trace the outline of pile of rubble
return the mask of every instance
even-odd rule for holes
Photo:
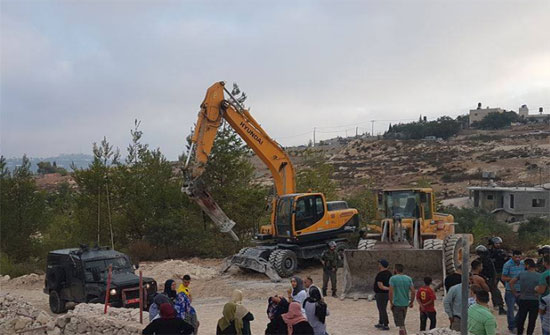
[[[167,279],[181,279],[185,274],[189,274],[192,279],[196,279],[209,280],[219,275],[219,270],[215,268],[207,267],[202,266],[185,261],[179,260],[169,260],[161,262],[146,262],[140,263],[140,270],[142,270],[144,276],[155,278],[161,286]]]
[[[427,331],[419,333],[417,334],[420,335],[459,335],[462,333],[455,331],[454,331],[448,328],[434,328],[434,329]]]
[[[139,323],[139,309],[110,308],[107,315],[103,314],[104,304],[80,304],[66,314],[55,317],[50,316],[45,312],[37,309],[19,298],[9,294],[0,295],[0,333],[7,334],[23,333],[33,335],[90,334],[105,334],[126,335],[140,333],[144,326]],[[143,316],[144,322],[148,322],[148,313],[144,311]]]
[[[45,279],[44,275],[39,275],[35,273],[31,273],[27,275],[25,275],[11,279],[9,283],[12,285],[22,287],[26,287],[38,285],[42,285],[44,283],[44,279]]]
[[[0,295],[0,334],[11,334],[18,333],[23,331],[27,334],[62,334],[60,333],[50,332],[53,331],[55,327],[55,320],[45,312],[38,309],[24,301],[8,293]],[[29,330],[34,329],[34,331]]]
[[[28,288],[42,286],[45,278],[44,275],[40,275],[35,273],[30,273],[32,274],[25,275],[18,277],[12,278],[8,275],[0,275],[0,283],[5,287],[24,287]]]

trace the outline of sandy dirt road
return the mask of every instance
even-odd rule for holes
[[[228,273],[205,280],[196,279],[192,281],[193,305],[197,311],[201,323],[200,334],[214,334],[217,321],[221,316],[223,305],[228,301],[233,289],[239,289],[243,291],[245,297],[244,304],[254,315],[255,319],[251,324],[253,334],[263,334],[265,327],[268,322],[266,311],[268,297],[275,294],[284,295],[289,287],[289,282],[273,283],[263,275],[255,273],[245,273],[237,269],[232,269]],[[368,334],[377,335],[398,333],[390,313],[390,331],[380,331],[373,327],[379,321],[375,301],[360,300],[354,301],[350,299],[342,300],[327,296],[326,300],[331,315],[327,319],[327,327],[330,335],[357,335]],[[21,296],[35,306],[49,312],[47,295],[42,292],[42,283],[37,283],[23,287],[19,287],[8,282],[3,284],[1,289]],[[316,285],[321,285],[322,269],[318,264],[311,264],[296,274],[302,277],[311,276]],[[406,324],[410,335],[419,331],[419,314],[418,307],[416,304],[413,309],[409,309]],[[436,303],[438,326],[448,326],[449,322],[443,308],[441,292]],[[217,269],[222,261],[212,260],[204,261],[195,259],[189,261],[199,265]],[[509,335],[506,326],[506,316],[497,316],[498,329],[501,335]],[[540,323],[538,320],[534,335],[541,335]],[[342,274],[339,270],[339,283],[342,282]],[[154,277],[155,273],[143,273]]]

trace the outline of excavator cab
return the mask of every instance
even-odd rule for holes
[[[326,240],[327,235],[334,235],[347,232],[352,232],[356,231],[359,225],[359,219],[357,214],[357,210],[348,208],[346,202],[342,201],[327,202],[322,193],[301,193],[297,194],[291,194],[282,196],[275,200],[275,204],[272,217],[272,224],[269,226],[262,226],[255,239],[261,240],[272,239],[282,243],[297,243],[316,240]]]

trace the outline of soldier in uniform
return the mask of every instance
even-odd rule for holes
[[[500,291],[498,288],[498,284],[496,270],[493,262],[490,257],[488,249],[484,245],[480,245],[475,248],[476,253],[479,257],[482,264],[482,268],[481,275],[485,278],[490,290],[492,301],[494,307],[499,309],[499,314],[505,315],[504,302]]]
[[[489,256],[494,265],[496,273],[495,285],[498,289],[498,285],[500,281],[504,285],[501,278],[502,274],[502,270],[504,265],[510,258],[506,251],[502,247],[503,240],[499,237],[491,237],[488,244]],[[499,307],[499,315],[505,315],[506,311],[503,307]],[[502,301],[502,296],[499,289],[498,293]]]
[[[336,298],[337,287],[336,289],[337,281],[337,269],[339,264],[340,258],[336,250],[336,242],[332,241],[329,244],[329,249],[323,252],[321,259],[323,266],[323,287],[322,285],[323,296],[327,296],[327,290],[329,278],[331,282],[331,286],[332,296]]]

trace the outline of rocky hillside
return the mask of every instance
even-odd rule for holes
[[[385,188],[403,186],[425,185],[428,183],[437,190],[442,198],[449,198],[466,195],[468,186],[489,184],[490,179],[484,178],[484,172],[493,172],[495,176],[493,180],[501,186],[527,186],[550,182],[550,126],[546,125],[515,126],[507,130],[489,131],[467,130],[447,141],[421,140],[404,140],[350,139],[343,143],[330,146],[318,146],[312,149],[324,155],[334,168],[333,178],[340,186],[341,195],[351,192],[368,180],[375,188]],[[303,158],[306,148],[286,148],[298,170],[302,167]],[[253,161],[258,170],[258,179],[265,184],[271,183],[270,173],[256,157]]]

